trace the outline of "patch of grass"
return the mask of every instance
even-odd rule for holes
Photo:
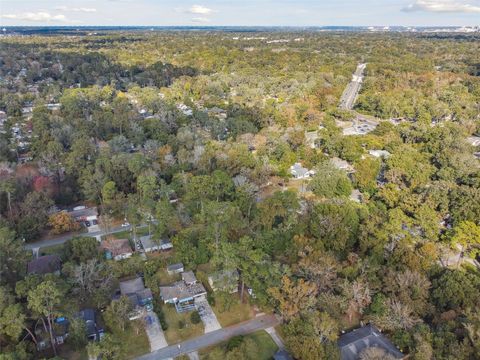
[[[50,255],[54,254],[58,255],[62,255],[64,250],[65,244],[56,244],[58,245],[47,246],[49,247],[44,247],[40,248],[39,253],[40,256],[46,255]]]
[[[243,337],[243,342],[247,339],[251,339],[255,344],[255,354],[248,354],[252,358],[259,360],[271,360],[273,356],[276,352],[278,348],[272,339],[266,331],[261,330],[254,333],[247,335]],[[218,351],[218,348],[226,356],[227,350],[228,341],[214,346],[202,349],[199,351],[200,359],[205,360],[209,360],[208,354],[214,350]]]
[[[166,305],[162,306],[162,310],[165,316],[165,319],[168,325],[168,328],[165,332],[165,336],[168,344],[175,344],[182,341],[199,336],[204,334],[204,328],[203,323],[195,324],[192,323],[190,318],[191,316],[191,312],[177,313],[175,307],[172,305]]]
[[[114,237],[116,239],[131,239],[131,234],[130,230],[126,230],[124,231],[123,231],[115,233],[108,235]]]
[[[88,355],[86,349],[78,350],[80,351],[75,351],[67,345],[62,345],[58,350],[58,356],[64,359],[75,360],[88,360]]]
[[[127,329],[123,332],[120,331],[115,333],[114,335],[124,346],[126,350],[125,358],[132,359],[136,357],[150,352],[150,346],[148,338],[143,323],[139,320],[134,320]]]
[[[212,308],[216,316],[222,327],[226,327],[235,324],[248,320],[254,317],[254,313],[252,308],[248,301],[248,294],[244,294],[245,299],[246,303],[241,303],[238,292],[237,294],[233,294],[223,295],[231,297],[229,300],[231,303],[230,307],[224,311],[224,308],[217,294],[214,295],[215,299],[215,304]]]

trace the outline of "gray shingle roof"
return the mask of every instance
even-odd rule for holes
[[[53,273],[61,269],[61,260],[59,256],[55,255],[45,255],[31,261],[27,265],[27,270],[28,274],[32,274],[32,273],[41,275],[49,273]]]
[[[341,360],[358,360],[361,352],[365,349],[371,347],[378,347],[383,349],[396,359],[401,359],[405,356],[374,326],[370,324],[345,334],[341,335],[338,341],[338,345],[340,349]]]

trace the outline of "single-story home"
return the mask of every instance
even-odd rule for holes
[[[175,263],[177,264],[172,264],[167,266],[167,272],[170,276],[171,275],[184,272],[184,267],[183,263]]]
[[[212,274],[208,276],[208,282],[211,288],[214,292],[219,291],[226,291],[230,293],[234,293],[238,292],[238,288],[239,274],[237,270],[226,270],[217,272]]]
[[[155,241],[151,235],[148,235],[140,237],[140,241],[143,248],[145,252],[162,251],[172,250],[173,246],[170,240],[166,239],[162,239],[158,241]]]
[[[480,136],[470,136],[472,137],[468,137],[467,140],[471,145],[475,147],[480,146]]]
[[[347,173],[351,173],[355,172],[355,170],[353,166],[346,161],[337,157],[334,157],[330,159],[331,164],[337,169],[346,171]]]
[[[85,206],[77,206],[72,209],[68,212],[76,221],[83,225],[87,228],[89,232],[99,231],[100,229],[98,225],[98,212],[96,207],[89,208]]]
[[[305,168],[299,163],[296,163],[290,167],[290,171],[292,176],[297,179],[302,179],[309,178],[312,174],[313,176],[313,172]]]
[[[387,158],[391,155],[390,152],[389,152],[385,150],[378,150],[372,149],[374,150],[369,150],[369,154],[374,157],[379,158]]]
[[[138,277],[130,280],[121,281],[119,285],[120,287],[120,295],[128,297],[132,303],[134,309],[133,310],[129,317],[130,321],[139,318],[145,310],[149,311],[153,310],[153,296],[151,291],[149,288],[145,288],[142,278]],[[117,294],[113,299],[118,299],[120,296]]]
[[[104,329],[98,325],[95,311],[92,309],[84,309],[77,314],[77,318],[81,319],[85,322],[86,328],[86,334],[88,339],[93,341],[97,341],[102,338],[104,333]]]
[[[41,256],[27,263],[27,273],[32,274],[45,275],[43,274],[53,273],[59,275],[61,268],[61,260],[59,256],[55,255],[44,255],[46,256]]]
[[[396,359],[404,359],[405,357],[380,331],[375,325],[370,324],[341,335],[337,343],[339,347],[341,360],[357,360],[361,358],[362,353],[368,349],[375,348],[380,352],[388,355]]]
[[[197,298],[206,295],[206,291],[203,285],[198,282],[193,272],[189,271],[182,276],[182,280],[167,286],[160,286],[160,295],[164,303],[174,304],[177,312],[183,312],[193,310],[195,309],[195,298]]]
[[[104,252],[107,260],[113,259],[117,261],[128,258],[132,256],[133,252],[128,239],[120,239],[110,238],[102,241],[100,247]]]

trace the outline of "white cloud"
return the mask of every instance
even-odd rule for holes
[[[4,14],[0,16],[3,18],[17,20],[36,22],[64,22],[68,19],[62,14],[54,15],[44,11],[40,11],[38,12],[28,12],[17,14]]]
[[[207,15],[212,13],[213,11],[213,10],[204,6],[200,5],[192,5],[188,10],[189,13],[201,15]]]
[[[192,18],[191,21],[195,23],[206,23],[210,22],[210,19],[203,17],[194,17],[196,18]]]
[[[94,12],[98,11],[94,8],[72,8],[71,11],[80,12],[86,12],[88,13]]]
[[[425,11],[429,12],[458,13],[480,13],[480,6],[469,4],[459,0],[416,0],[415,2],[409,5],[402,9],[402,10],[406,12]]]
[[[78,8],[70,8],[66,6],[59,6],[55,7],[55,10],[63,11],[82,12],[90,13],[98,11],[94,8],[82,8],[84,7]]]

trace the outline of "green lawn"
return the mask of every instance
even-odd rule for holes
[[[127,351],[125,355],[126,359],[132,359],[140,355],[145,354],[150,352],[150,346],[147,334],[146,334],[143,323],[139,320],[134,320],[127,329],[123,332],[116,332],[114,335],[125,347]]]
[[[204,327],[202,321],[198,324],[193,324],[190,319],[191,313],[193,312],[177,313],[174,305],[165,305],[161,307],[165,316],[165,320],[168,325],[168,329],[164,332],[167,340],[168,344],[173,344],[192,338],[199,336],[204,334]],[[180,327],[179,321],[183,321],[185,325],[182,329]]]
[[[244,294],[244,298],[245,303],[240,303],[239,293],[235,294],[229,294],[230,300],[232,303],[228,309],[224,311],[224,307],[216,294],[215,300],[215,304],[212,308],[218,319],[222,327],[226,327],[235,324],[251,319],[254,315],[253,311],[248,301],[248,294]]]
[[[40,248],[39,253],[40,256],[46,255],[50,255],[54,254],[61,255],[65,246],[65,244],[57,244],[59,245],[54,245]]]
[[[255,345],[255,349],[254,358],[258,360],[271,360],[273,356],[276,352],[278,348],[269,335],[263,329],[254,333],[245,336],[244,339],[250,339],[254,341]],[[199,351],[200,359],[205,360],[209,360],[208,354],[214,350],[219,349],[225,354],[227,350],[226,349],[227,342],[224,342],[212,347],[206,348]]]

